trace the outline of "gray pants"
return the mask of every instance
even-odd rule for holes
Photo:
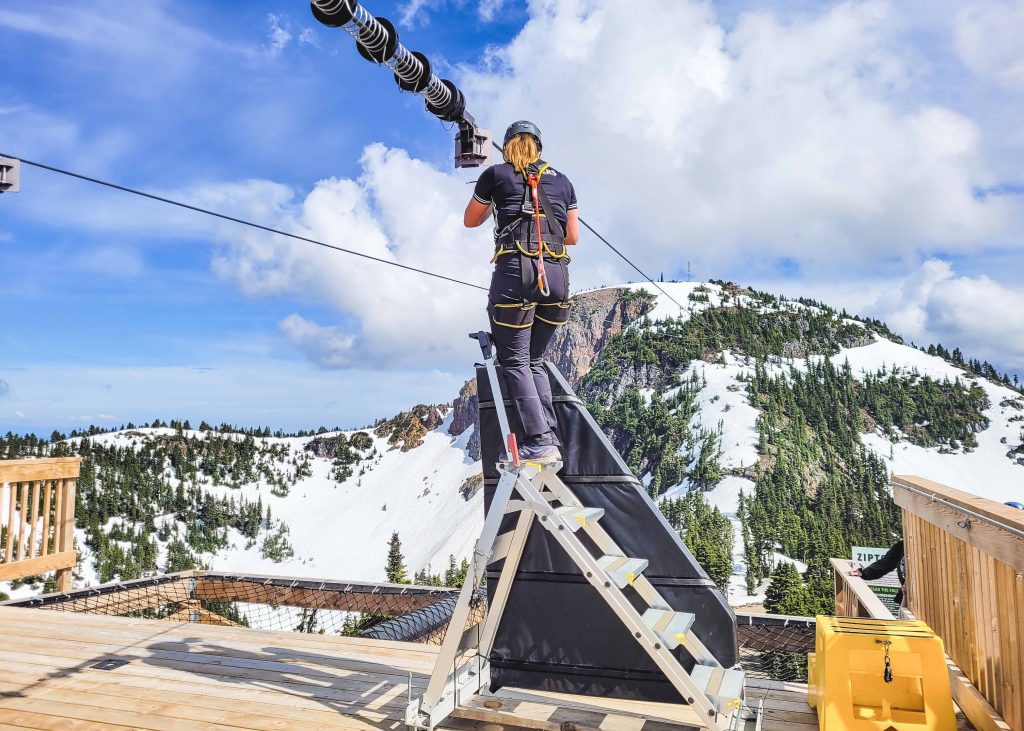
[[[549,260],[545,267],[550,292],[548,296],[541,295],[536,284],[537,261],[514,253],[499,257],[492,277],[488,309],[492,324],[492,334],[499,362],[505,370],[508,394],[523,430],[516,435],[519,445],[558,445],[558,440],[553,430],[557,424],[553,406],[551,388],[544,362],[544,355],[557,327],[567,321],[570,310],[564,303],[568,289],[567,267]]]

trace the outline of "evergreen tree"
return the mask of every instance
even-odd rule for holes
[[[389,541],[389,547],[386,565],[386,572],[387,580],[392,583],[403,584],[410,584],[407,574],[404,557],[401,552],[401,544],[398,532],[394,532]]]
[[[809,601],[807,593],[799,573],[794,565],[788,561],[781,561],[772,573],[769,585],[766,593],[765,608],[768,613],[787,615],[806,616]]]
[[[450,555],[449,560],[449,566],[445,574],[444,581],[444,585],[450,587],[461,588],[466,580],[469,568],[468,560],[464,559],[461,564],[457,564],[454,555]]]

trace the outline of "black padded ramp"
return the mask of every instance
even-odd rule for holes
[[[558,545],[543,529],[535,525],[529,536],[490,657],[492,689],[505,686],[656,701],[681,701],[676,691]],[[600,523],[627,556],[648,559],[649,567],[643,572],[674,610],[695,614],[694,630],[723,666],[730,667],[738,661],[735,617],[723,595],[703,571],[556,368],[548,362],[564,462],[560,476],[585,506],[606,509]],[[503,445],[486,369],[478,364],[482,460],[485,479],[485,505],[489,507],[498,479],[496,462]],[[488,594],[493,596],[502,564],[496,563],[488,571]],[[676,652],[688,670],[694,661],[681,647]],[[513,530],[516,516],[506,516],[501,531]],[[625,589],[638,609],[646,607],[631,589]],[[517,425],[514,409],[505,408],[514,430]],[[497,369],[505,393],[502,369]]]

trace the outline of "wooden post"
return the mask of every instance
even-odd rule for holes
[[[62,534],[63,524],[62,520],[64,499],[65,493],[63,480],[59,480],[55,482],[55,504],[53,520],[53,528],[54,534],[53,539],[54,553],[60,552],[62,544]]]
[[[27,557],[31,558],[37,555],[36,543],[38,532],[37,526],[39,514],[39,502],[41,486],[48,488],[49,484],[48,480],[33,481],[30,488],[31,498],[30,496],[31,508],[27,513],[30,517],[29,542],[27,552]]]
[[[7,529],[6,544],[4,554],[4,563],[10,563],[13,559],[13,538],[15,530],[15,524],[14,519],[16,503],[16,491],[17,487],[16,483],[12,482],[8,485],[9,493],[9,507],[7,513]]]
[[[894,619],[893,615],[872,591],[867,583],[861,578],[852,576],[848,573],[853,567],[853,562],[848,560],[834,558],[830,559],[833,569],[836,588],[836,616],[863,617],[882,619]]]
[[[25,537],[27,522],[27,517],[26,510],[28,503],[28,483],[23,481],[20,485],[20,508],[18,512],[18,531],[15,556],[15,560],[19,561],[24,559]]]
[[[61,483],[64,494],[62,521],[60,552],[74,551],[74,533],[75,495],[77,480],[66,477]],[[65,592],[71,591],[73,566],[57,570],[56,575],[56,591]]]
[[[1024,636],[1024,512],[917,476],[892,476],[893,498],[902,511],[905,538],[908,596],[912,612],[943,638],[950,663],[950,676],[956,702],[979,730],[1024,729],[1024,649],[1021,641]]]
[[[46,481],[44,493],[43,520],[41,555],[45,556],[52,552],[56,552],[57,548],[55,544],[50,549],[51,515],[51,495],[53,491],[60,489],[59,481],[51,483],[51,481]]]

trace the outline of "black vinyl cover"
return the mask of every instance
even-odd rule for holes
[[[536,523],[530,533],[490,657],[492,690],[505,686],[589,695],[674,702],[683,700],[553,538]],[[564,463],[560,476],[584,506],[605,509],[601,524],[627,556],[649,560],[645,575],[673,609],[695,614],[694,631],[725,668],[738,662],[736,619],[726,600],[681,541],[557,369],[548,363]],[[486,368],[478,366],[482,458],[485,481],[485,506],[489,507],[499,478],[495,464],[503,445]],[[488,597],[493,596],[503,563],[492,564],[487,575]],[[675,651],[688,670],[694,661],[681,647]],[[514,529],[515,515],[505,516],[501,532]],[[646,607],[629,587],[626,594],[639,610]],[[506,408],[513,430],[518,426],[513,408]],[[503,392],[507,392],[502,371],[498,368]],[[576,534],[589,543],[583,532]]]

